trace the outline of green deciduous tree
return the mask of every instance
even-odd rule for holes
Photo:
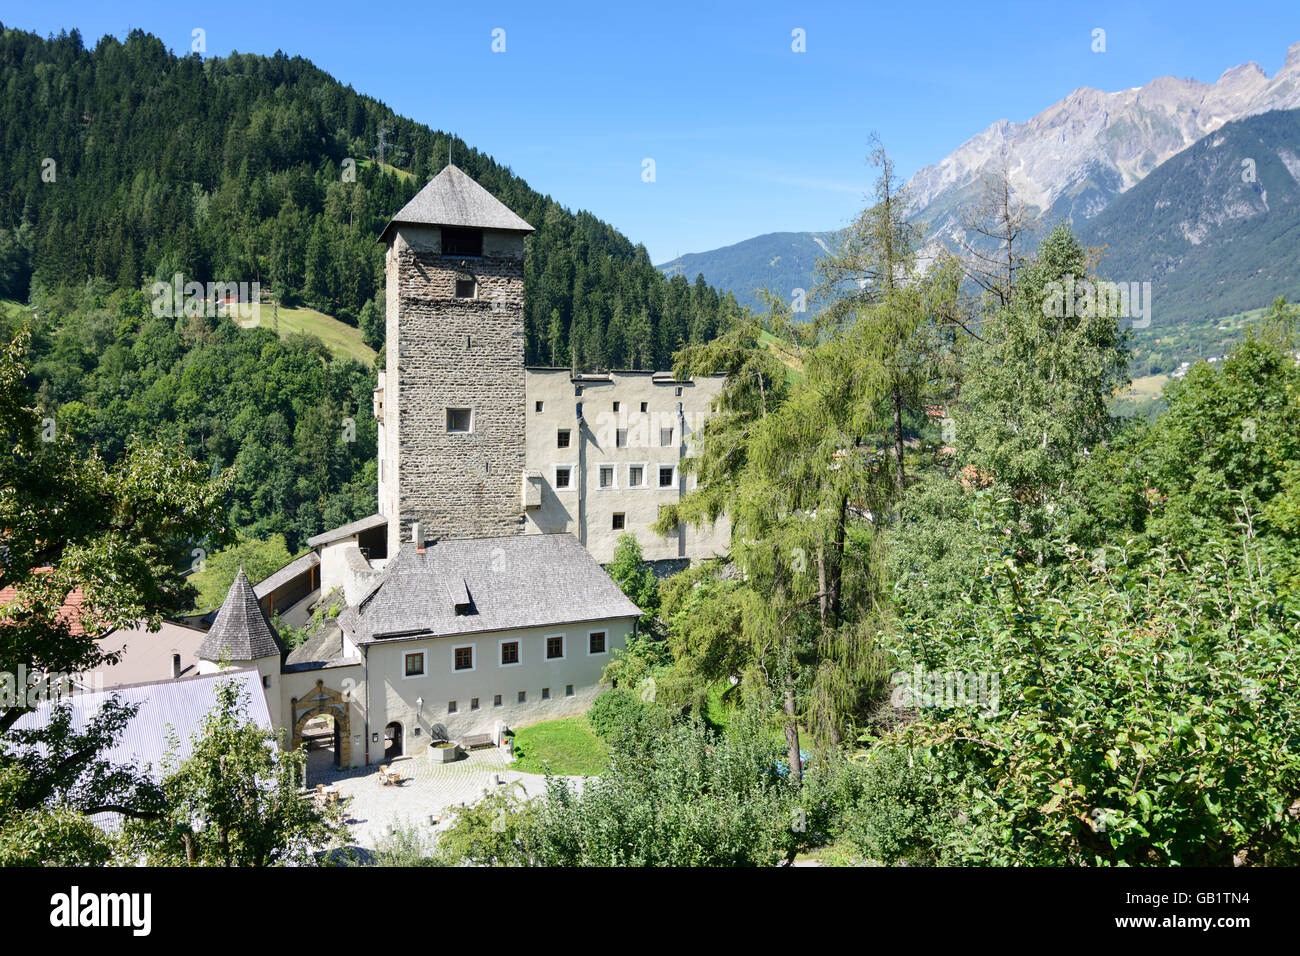
[[[180,743],[174,737],[163,783],[163,808],[158,818],[128,822],[124,836],[127,853],[154,865],[265,866],[308,863],[313,850],[322,848],[343,832],[337,816],[320,809],[302,793],[305,770],[305,750],[282,752],[276,746],[276,734],[247,721],[247,702],[233,682],[220,683],[216,704],[193,741],[190,755],[182,762],[176,756]]]

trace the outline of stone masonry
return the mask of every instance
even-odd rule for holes
[[[385,397],[394,427],[388,436],[395,474],[396,512],[390,516],[390,554],[397,538],[410,541],[411,523],[419,521],[424,538],[482,537],[522,532],[518,486],[525,464],[525,414],[523,236],[488,232],[484,238],[484,256],[471,259],[444,258],[436,246],[438,229],[426,227],[400,227],[390,250],[388,269],[397,289],[397,317],[389,343],[389,394]],[[469,409],[471,430],[459,434],[448,430],[447,409]],[[457,279],[475,282],[474,297],[457,297]]]

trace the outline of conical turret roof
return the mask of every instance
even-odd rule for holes
[[[260,605],[252,586],[241,567],[214,621],[198,651],[198,657],[210,661],[218,661],[224,658],[233,661],[248,661],[280,655],[280,650],[275,634]]]

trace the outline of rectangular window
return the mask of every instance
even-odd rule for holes
[[[629,465],[628,472],[628,486],[631,488],[643,487],[645,479],[644,474],[645,470],[643,465]]]
[[[645,414],[648,410],[648,402],[640,402],[640,411]]]
[[[612,410],[617,413],[620,409],[620,402],[616,401],[612,405]]]
[[[473,646],[459,647],[454,649],[454,669],[458,671],[470,670],[474,670],[473,659]]]
[[[661,488],[672,487],[674,483],[675,471],[674,466],[660,466],[658,483]]]
[[[558,465],[555,470],[555,487],[558,489],[566,489],[570,487],[571,483],[571,466],[558,467]]]
[[[663,447],[672,447],[674,430],[671,426],[667,428],[661,428],[660,437],[660,445]]]
[[[457,702],[453,700],[448,702],[448,706],[447,711],[449,714],[453,714],[457,712]]]
[[[539,413],[543,412],[544,402],[538,399],[535,404],[535,412]]]
[[[680,397],[682,394],[682,387],[675,387],[675,393],[674,393],[676,397]]]
[[[526,703],[526,691],[518,691],[517,702],[521,704]]]
[[[498,707],[502,705],[502,695],[497,694],[494,695],[493,706]]]
[[[446,429],[448,433],[470,433],[472,424],[472,414],[469,408],[446,408]]]
[[[476,280],[472,279],[455,279],[455,297],[462,299],[471,299],[476,298],[477,286]]]
[[[566,696],[570,697],[574,696],[574,685],[570,684],[566,686]]]
[[[627,443],[628,429],[618,429],[616,432],[616,448],[623,448],[627,447]]]
[[[599,469],[599,487],[603,489],[615,487],[615,469],[613,465],[601,465]]]
[[[516,641],[504,642],[500,645],[501,649],[501,665],[512,665],[520,662],[519,653],[519,643]]]
[[[563,635],[556,635],[546,637],[546,656],[548,660],[564,659],[564,639]]]
[[[550,700],[550,688],[542,688],[542,700]]]
[[[475,697],[471,699],[471,711],[478,710],[480,707],[480,703],[479,698]]]
[[[605,653],[606,645],[606,633],[603,631],[589,633],[589,654],[601,654]]]
[[[614,513],[612,516],[612,530],[623,530],[625,526],[625,513]]]
[[[442,256],[481,257],[483,244],[483,231],[479,229],[448,227],[444,226],[441,231]]]
[[[424,652],[408,653],[405,656],[405,676],[410,677],[424,676]]]
[[[557,448],[568,448],[570,445],[570,429],[559,429],[557,432]]]

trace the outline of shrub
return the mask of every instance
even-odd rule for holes
[[[618,737],[621,732],[640,723],[644,718],[646,707],[632,690],[620,687],[606,690],[599,694],[586,715],[589,724],[596,735],[608,744]]]

